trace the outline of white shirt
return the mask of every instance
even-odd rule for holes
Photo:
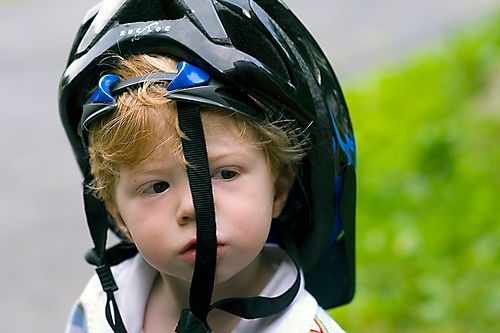
[[[300,289],[293,302],[282,312],[276,315],[255,319],[242,319],[231,333],[310,333],[314,332],[323,333],[340,333],[344,332],[332,318],[319,306],[314,298],[304,287],[304,280],[302,276]],[[139,254],[111,269],[119,288],[115,295],[121,315],[128,333],[143,333],[143,324],[144,314],[150,291],[158,272],[149,265]],[[107,322],[105,315],[106,294],[102,290],[99,278],[95,274],[86,286],[75,307],[65,333],[113,333]],[[287,290],[293,283],[296,277],[296,269],[288,256],[276,245],[266,245],[262,253],[275,268],[275,273],[260,295],[269,297],[278,296]]]

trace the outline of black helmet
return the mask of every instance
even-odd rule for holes
[[[107,0],[89,11],[76,36],[59,88],[60,116],[81,170],[87,182],[91,179],[85,140],[80,135],[85,124],[113,108],[112,100],[101,105],[99,99],[89,100],[89,92],[97,86],[101,75],[113,66],[109,53],[125,56],[137,54],[165,54],[183,61],[209,75],[204,83],[177,87],[166,94],[168,98],[178,101],[178,105],[209,104],[258,118],[256,100],[271,110],[280,110],[306,128],[311,138],[311,147],[299,170],[285,209],[285,217],[278,222],[279,234],[290,235],[290,241],[283,241],[290,256],[301,263],[305,278],[305,286],[325,309],[348,303],[354,295],[354,236],[356,155],[353,131],[345,101],[340,86],[326,57],[305,27],[284,4],[277,0]],[[116,306],[112,292],[117,289],[108,267],[136,253],[136,249],[123,246],[105,250],[109,221],[102,202],[85,193],[87,219],[95,247],[86,259],[98,266],[97,271],[108,297],[108,306]],[[190,305],[202,309],[192,311],[203,323],[210,308],[217,307],[227,310],[234,306],[210,304],[210,295],[201,296],[204,300],[197,303],[195,293],[212,288],[205,282],[198,282],[211,274],[211,269],[200,268],[197,255],[191,290]],[[255,302],[276,302],[270,307],[282,308],[288,305],[295,295],[296,282],[280,300],[256,298]],[[108,84],[107,92],[113,96],[118,90],[152,78],[137,78],[118,87]],[[278,312],[256,310],[251,313],[242,311],[236,314],[247,318],[255,318]],[[204,227],[199,217],[205,213],[196,211],[197,233]],[[115,307],[115,323],[108,319],[117,332],[120,319]],[[167,75],[157,79],[170,81],[174,77]],[[188,119],[185,124],[187,132],[191,130]],[[206,228],[213,229],[215,225],[207,222]],[[197,234],[209,241],[211,236]]]

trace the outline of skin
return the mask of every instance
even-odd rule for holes
[[[217,261],[213,300],[228,297],[257,295],[268,282],[273,273],[271,266],[260,255],[267,238],[273,218],[278,217],[285,203],[293,177],[289,174],[280,175],[276,181],[270,172],[264,152],[243,139],[236,137],[236,127],[232,120],[222,117],[215,122],[203,121],[213,189],[217,229]],[[182,308],[187,307],[190,282],[194,267],[195,249],[188,249],[197,236],[194,211],[185,165],[170,154],[166,148],[153,157],[132,168],[122,168],[114,192],[114,202],[107,202],[107,208],[117,222],[131,238],[147,262],[159,272],[151,292],[145,313],[144,324],[145,332],[173,332]],[[208,319],[215,332],[230,332],[240,319],[214,309]]]

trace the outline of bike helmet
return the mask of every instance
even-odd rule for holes
[[[195,208],[197,235],[197,253],[190,293],[190,308],[183,311],[176,332],[210,332],[206,319],[207,313],[215,307],[245,318],[257,318],[277,313],[291,303],[300,285],[300,272],[294,283],[283,295],[273,298],[225,299],[210,305],[215,267],[215,221],[202,124],[199,118],[199,105],[212,105],[256,119],[266,110],[278,110],[308,130],[312,146],[299,169],[282,218],[275,223],[275,235],[297,266],[303,269],[306,287],[325,309],[351,302],[355,286],[354,252],[355,180],[356,153],[354,136],[346,104],[338,81],[326,57],[305,27],[283,3],[277,0],[106,0],[89,11],[77,33],[59,88],[59,106],[61,119],[86,183],[91,181],[85,135],[86,125],[116,107],[114,97],[124,90],[150,80],[169,81],[165,97],[177,101],[180,127],[191,140],[183,140],[183,150],[187,161],[197,165],[196,169],[187,168]],[[126,332],[113,295],[118,287],[114,281],[110,267],[136,254],[136,247],[122,244],[106,250],[106,235],[111,225],[103,203],[84,190],[85,211],[94,246],[86,260],[95,265],[103,287],[108,296],[107,320],[115,332]],[[121,81],[117,76],[101,75],[114,66],[110,53],[126,56],[137,54],[165,54],[180,60],[179,73],[163,73]]]

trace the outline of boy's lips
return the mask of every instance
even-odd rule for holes
[[[192,263],[194,263],[196,256],[196,239],[192,239],[184,246],[180,252],[181,257],[186,261]],[[218,258],[223,252],[225,248],[225,244],[218,241],[217,242],[217,247],[216,254]]]
[[[180,252],[181,254],[187,251],[194,249],[196,249],[196,239],[191,239],[182,249]]]

